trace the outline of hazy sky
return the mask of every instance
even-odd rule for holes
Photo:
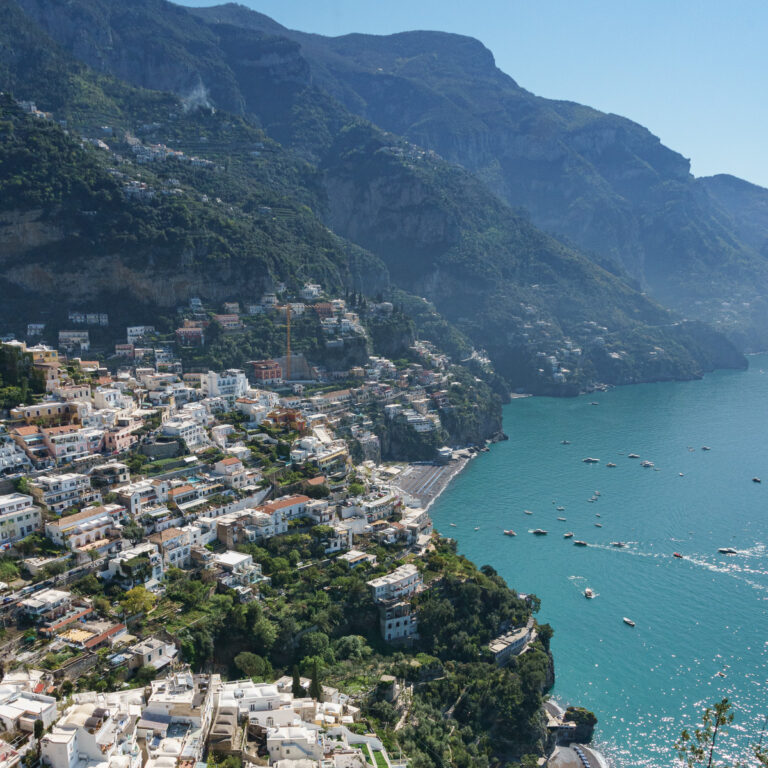
[[[730,173],[768,187],[768,3],[764,0],[561,0],[385,0],[239,0],[290,28],[332,36],[356,32],[383,34],[416,29],[434,29],[476,36],[493,52],[498,66],[524,87],[542,96],[572,100],[634,119],[658,135],[665,144],[690,158],[695,176]],[[185,5],[216,5],[216,0],[182,0]]]

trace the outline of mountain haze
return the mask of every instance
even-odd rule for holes
[[[570,102],[550,100],[533,95],[496,67],[491,52],[474,39],[446,33],[412,32],[383,36],[353,34],[332,38],[286,30],[265,16],[233,4],[191,11],[217,28],[233,25],[287,37],[301,44],[302,54],[311,68],[312,79],[352,111],[471,170],[512,206],[527,209],[537,225],[596,256],[602,265],[611,260],[659,300],[690,316],[716,319],[750,345],[762,348],[768,340],[768,263],[756,240],[764,243],[768,230],[763,220],[756,225],[757,236],[750,237],[734,222],[727,204],[708,185],[693,178],[688,159],[666,147],[645,128],[630,120]],[[761,196],[761,188],[750,185],[749,199]]]
[[[533,153],[543,162],[554,145],[566,147],[554,166],[576,166],[570,184],[597,209],[597,189],[609,200],[616,190],[555,134],[598,120],[599,113],[570,104],[543,112],[538,100],[493,67],[492,55],[472,39],[424,32],[389,38],[301,36],[236,5],[196,13],[160,0],[72,0],[65,5],[49,0],[0,0],[0,86],[68,121],[69,139],[52,127],[42,139],[58,152],[73,153],[73,133],[93,143],[107,124],[111,153],[130,154],[132,142],[159,143],[203,157],[210,170],[191,170],[182,164],[110,167],[110,155],[81,147],[80,169],[91,167],[98,200],[85,199],[89,218],[83,220],[84,203],[61,194],[42,205],[31,196],[21,207],[5,197],[0,236],[15,245],[4,262],[4,279],[26,293],[28,307],[40,292],[57,290],[65,301],[102,301],[116,282],[146,314],[165,312],[194,294],[215,302],[231,297],[247,301],[280,279],[295,287],[312,278],[332,289],[400,296],[438,344],[454,333],[463,340],[455,349],[485,349],[509,385],[554,394],[572,393],[588,380],[623,382],[692,377],[718,366],[742,366],[744,358],[719,334],[696,322],[685,322],[636,289],[652,270],[639,275],[627,260],[611,250],[580,250],[573,235],[558,239],[536,227],[535,205],[514,201],[480,162],[507,141],[526,147],[537,122],[543,139]],[[687,164],[639,127],[624,120],[637,145],[627,173],[672,178],[687,186]],[[582,350],[571,383],[554,384],[543,359],[570,344]],[[480,119],[464,93],[466,82],[482,82],[490,95],[505,87],[510,93]],[[149,203],[119,202],[119,187],[141,179],[163,193]],[[734,240],[734,249],[754,293],[762,258]],[[561,177],[532,165],[524,182],[532,190],[561,185]],[[492,122],[514,114],[521,135],[492,141]],[[424,149],[442,131],[455,148]],[[76,187],[79,170],[73,166],[59,188]],[[21,116],[13,115],[14,137],[30,129]],[[420,125],[419,143],[391,129],[395,119],[408,137]],[[402,71],[382,79],[375,72],[395,64]],[[60,174],[53,162],[43,169],[46,182]],[[425,297],[440,315],[423,311],[418,296]],[[458,157],[472,145],[477,164]],[[735,218],[719,207],[718,214],[730,228]],[[703,186],[692,187],[701,199],[713,199]],[[457,120],[440,129],[447,108]],[[384,95],[370,94],[371,83],[384,85]],[[429,53],[437,39],[445,51]],[[700,274],[712,275],[692,259]]]

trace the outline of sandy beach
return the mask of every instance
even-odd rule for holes
[[[405,470],[393,481],[393,485],[416,501],[422,508],[429,509],[435,501],[449,485],[452,479],[464,469],[472,458],[458,456],[446,464],[409,464]]]

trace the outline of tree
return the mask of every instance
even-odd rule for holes
[[[306,691],[301,684],[299,671],[298,667],[294,664],[292,672],[292,695],[296,698],[301,698],[306,696]]]
[[[37,753],[39,758],[41,750],[41,739],[44,733],[45,727],[43,721],[40,719],[36,719],[34,722],[34,737],[37,743]]]
[[[157,671],[153,666],[143,665],[137,671],[134,678],[138,685],[147,685],[156,678]]]
[[[127,616],[132,616],[141,613],[147,613],[153,608],[158,598],[142,586],[137,586],[126,592],[121,604],[124,612]]]
[[[264,676],[266,669],[266,664],[264,658],[256,654],[245,651],[236,655],[234,661],[235,665],[241,673],[248,677],[259,677]]]
[[[311,698],[319,702],[323,701],[322,687],[319,678],[318,664],[316,660],[313,665],[313,668],[309,692]]]
[[[145,532],[144,528],[138,523],[132,519],[123,526],[122,531],[124,538],[128,539],[133,546],[143,539]]]
[[[734,717],[729,700],[724,698],[712,707],[705,708],[702,718],[702,726],[694,730],[692,735],[686,728],[682,731],[680,739],[675,743],[675,748],[681,761],[690,768],[700,765],[705,765],[710,768],[714,765],[725,768],[724,764],[714,763],[716,740],[722,730],[733,721]],[[768,753],[760,745],[753,747],[753,752],[760,765],[768,767]]]

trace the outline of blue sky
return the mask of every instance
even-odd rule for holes
[[[332,36],[356,32],[383,34],[415,29],[433,29],[466,34],[480,39],[494,54],[498,66],[522,86],[542,96],[572,100],[629,117],[651,129],[667,145],[691,159],[695,176],[728,172],[768,188],[768,3],[763,0],[734,0],[730,3],[712,0],[482,0],[475,2],[446,0],[238,0],[291,28]],[[216,0],[181,0],[188,5],[214,5]]]

